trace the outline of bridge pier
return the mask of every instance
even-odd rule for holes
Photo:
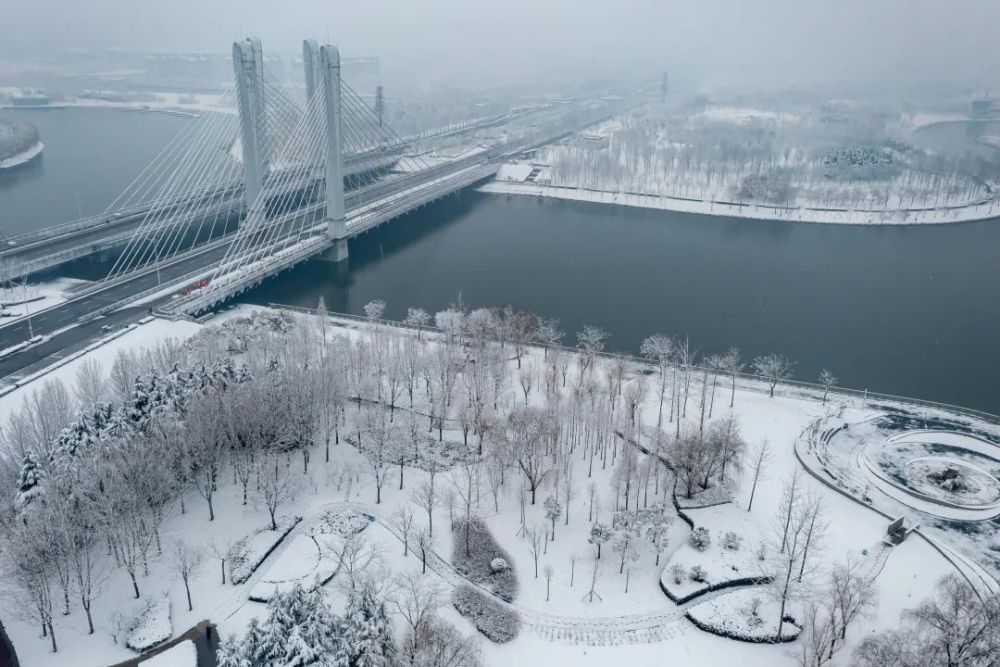
[[[346,265],[348,258],[349,260],[348,243],[346,238],[334,240],[331,247],[318,256],[321,261],[340,264],[342,263]]]
[[[238,108],[241,127],[241,137],[244,173],[244,197],[248,212],[262,190],[269,159],[266,132],[265,89],[261,41],[254,37],[247,40],[233,43],[233,62],[237,85]]]
[[[341,72],[339,51],[335,46],[325,45],[320,48],[320,64],[326,115],[327,140],[325,166],[327,236],[333,244],[331,261],[344,261],[348,255],[345,210],[345,200],[343,176],[343,158],[341,116]]]

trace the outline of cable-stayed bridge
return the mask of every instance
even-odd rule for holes
[[[96,252],[106,252],[114,262],[106,278],[82,290],[62,318],[90,319],[199,276],[209,276],[208,283],[168,305],[173,312],[196,313],[207,310],[274,274],[317,255],[334,262],[346,259],[349,239],[427,203],[493,176],[505,159],[562,137],[621,110],[629,102],[616,99],[571,98],[402,138],[384,120],[381,94],[371,106],[341,78],[339,51],[309,40],[304,43],[305,87],[288,90],[264,67],[260,40],[249,39],[233,44],[234,85],[222,98],[236,113],[208,113],[186,126],[102,214],[13,239],[14,243],[0,250],[0,260],[21,273],[35,273]],[[454,158],[444,158],[427,152],[426,147],[492,126],[499,138],[477,144]]]

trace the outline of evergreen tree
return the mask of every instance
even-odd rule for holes
[[[34,455],[29,452],[25,455],[17,481],[17,494],[15,505],[19,512],[24,512],[34,503],[44,500],[46,490],[45,485],[46,474],[36,461]]]
[[[334,662],[338,667],[387,667],[392,664],[395,653],[395,647],[391,633],[391,626],[385,612],[384,602],[377,598],[372,585],[364,585],[352,594],[345,615],[341,621],[338,635],[339,645]]]

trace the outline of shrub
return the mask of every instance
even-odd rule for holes
[[[703,583],[707,582],[707,574],[703,567],[699,565],[694,565],[691,569],[689,577],[693,582]]]
[[[502,559],[506,565],[511,562],[510,556],[496,543],[485,524],[480,519],[471,519],[469,526],[469,536],[470,544],[469,555],[466,555],[465,540],[465,523],[463,519],[459,519],[454,522],[453,533],[453,547],[452,562],[456,570],[471,581],[488,589],[504,601],[511,602],[516,596],[518,588],[516,573],[512,568],[494,569],[493,562]]]
[[[723,544],[725,548],[734,551],[739,550],[743,539],[740,535],[732,531],[728,531],[723,538]]]
[[[693,530],[690,535],[688,541],[691,546],[699,551],[705,551],[711,545],[711,539],[709,531],[703,527],[698,527]]]
[[[760,598],[755,596],[751,600],[748,610],[748,625],[751,627],[758,627],[764,622],[760,615],[760,609],[762,602]]]
[[[683,566],[677,563],[670,567],[670,572],[673,578],[675,584],[681,584],[685,575],[685,570]]]
[[[508,563],[503,557],[498,557],[493,559],[490,563],[490,568],[493,573],[497,573],[506,570],[511,569]]]
[[[148,600],[128,626],[126,633],[125,645],[129,648],[139,652],[143,652],[168,640],[172,634],[171,612],[169,596],[158,598],[152,598]]]
[[[455,588],[452,597],[452,602],[457,611],[472,622],[481,633],[493,642],[502,643],[509,641],[516,637],[520,628],[520,618],[515,611],[506,607],[483,592],[469,585],[461,585]]]

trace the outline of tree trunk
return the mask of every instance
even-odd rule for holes
[[[134,573],[129,572],[130,576],[133,586],[135,599],[137,599],[141,596],[138,588],[136,579]]]
[[[95,630],[94,629],[91,612],[90,606],[90,602],[83,598],[81,602],[85,612],[88,624],[88,634],[93,635]]]

